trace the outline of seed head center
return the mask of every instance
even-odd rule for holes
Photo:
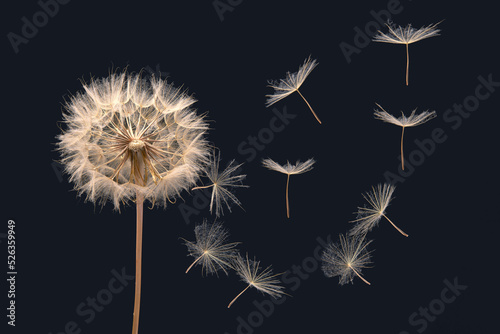
[[[128,147],[131,151],[136,152],[137,152],[144,148],[145,144],[142,140],[138,139],[133,139],[128,145]]]

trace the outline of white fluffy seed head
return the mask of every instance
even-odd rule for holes
[[[410,116],[405,116],[402,112],[402,116],[397,118],[386,111],[378,104],[376,104],[381,110],[375,109],[374,116],[376,119],[399,126],[404,127],[412,127],[417,126],[423,124],[432,119],[436,117],[436,111],[424,111],[419,114],[416,114],[416,108],[411,112]]]
[[[387,34],[380,31],[373,37],[373,41],[378,42],[390,43],[395,44],[411,44],[430,37],[438,36],[440,31],[437,26],[440,22],[435,24],[431,24],[427,26],[423,26],[418,29],[413,28],[411,24],[409,24],[405,27],[395,25],[391,23],[386,24],[389,30]]]
[[[254,258],[250,260],[247,253],[244,259],[239,253],[235,263],[235,268],[242,281],[262,292],[278,299],[283,294],[284,286],[281,285],[281,281],[276,277],[282,274],[273,274],[271,265],[264,269],[260,267],[260,262]]]
[[[312,157],[304,162],[300,162],[299,159],[293,166],[288,160],[285,165],[281,165],[269,158],[262,160],[262,165],[267,168],[281,173],[290,175],[301,174],[309,171],[314,168],[312,167],[316,161]]]
[[[219,167],[221,158],[220,153],[216,153],[215,151],[210,155],[208,164],[203,169],[204,174],[209,180],[211,184],[207,186],[194,187],[193,190],[209,187],[212,187],[212,192],[210,204],[210,213],[215,213],[216,217],[218,217],[224,214],[224,204],[231,213],[231,204],[235,204],[242,208],[241,203],[232,191],[236,188],[247,187],[247,185],[243,185],[242,181],[246,178],[246,174],[238,174],[238,171],[243,164],[236,165],[234,160],[231,161],[224,170],[220,170]]]
[[[215,222],[211,224],[204,220],[202,224],[196,226],[194,231],[196,240],[193,242],[183,239],[189,254],[197,262],[194,264],[202,266],[202,273],[215,274],[221,269],[227,275],[229,269],[233,269],[235,260],[238,255],[236,247],[240,242],[234,242],[230,243],[226,242],[229,236],[229,231],[225,228],[221,222]]]
[[[318,64],[318,62],[310,57],[308,57],[304,62],[302,66],[300,66],[298,71],[293,73],[287,72],[285,79],[281,79],[276,81],[269,81],[269,87],[274,88],[274,93],[270,95],[266,95],[267,99],[266,104],[266,108],[281,100],[294,92],[298,90],[308,76],[312,71]]]
[[[121,204],[133,199],[140,195],[154,204],[164,206],[171,202],[184,190],[190,189],[196,182],[202,166],[207,158],[209,151],[204,135],[209,127],[202,117],[189,107],[196,101],[179,89],[161,79],[151,78],[147,80],[138,75],[125,73],[113,74],[106,78],[94,79],[83,86],[84,90],[71,97],[65,106],[64,120],[67,126],[63,133],[57,137],[59,149],[65,169],[79,194],[85,194],[88,201],[103,204],[110,200],[114,205],[115,209],[119,209]]]
[[[379,184],[375,187],[372,187],[371,191],[366,192],[363,196],[366,201],[366,205],[362,207],[358,207],[357,217],[358,218],[350,222],[356,223],[349,233],[351,235],[364,235],[373,229],[379,222],[383,216],[393,197],[393,193],[395,189],[395,185],[387,183]]]
[[[371,258],[370,251],[367,250],[367,246],[371,243],[371,240],[367,241],[364,234],[349,236],[345,236],[341,234],[337,243],[332,243],[328,244],[322,255],[322,269],[326,277],[339,277],[339,284],[343,285],[347,283],[353,283],[353,281],[356,276],[361,274],[362,269],[369,268],[372,263]]]

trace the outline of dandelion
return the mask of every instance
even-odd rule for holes
[[[202,273],[204,271],[211,274],[216,274],[219,269],[228,275],[228,269],[233,269],[234,260],[238,255],[235,248],[240,242],[226,243],[229,234],[228,230],[223,227],[222,223],[216,222],[209,224],[205,219],[202,224],[196,226],[194,231],[196,241],[193,242],[183,239],[188,249],[189,255],[196,259],[191,264],[187,269],[186,274],[195,265],[201,264],[202,268]]]
[[[378,30],[378,34],[374,36],[373,41],[378,42],[390,43],[395,44],[406,44],[406,85],[408,86],[409,58],[408,45],[417,42],[421,40],[439,35],[440,30],[436,28],[439,23],[424,26],[419,29],[415,29],[409,24],[404,28],[400,26],[396,27],[396,26],[390,23],[386,24],[390,31],[386,34],[379,31]]]
[[[271,170],[277,171],[287,175],[286,190],[286,194],[285,196],[286,200],[286,204],[287,218],[291,217],[290,216],[289,211],[289,202],[288,195],[289,181],[290,175],[301,174],[309,171],[314,167],[312,167],[315,162],[316,161],[312,158],[304,162],[297,161],[295,165],[291,165],[288,161],[285,165],[280,165],[271,159],[267,159],[262,159],[263,166]]]
[[[63,116],[68,128],[58,137],[58,148],[62,156],[62,163],[79,195],[86,194],[86,200],[104,205],[108,201],[112,202],[116,210],[131,200],[136,204],[136,275],[133,326],[133,334],[138,333],[142,260],[143,204],[148,200],[152,205],[163,206],[173,203],[183,190],[188,190],[196,183],[204,161],[209,153],[204,135],[208,127],[202,116],[198,115],[191,107],[195,100],[164,80],[152,78],[147,80],[138,75],[123,73],[100,79],[92,79],[89,84],[84,84],[84,91],[72,96],[66,104],[66,112]]]
[[[405,127],[412,127],[417,126],[423,124],[437,116],[436,115],[435,111],[425,111],[419,114],[415,115],[416,109],[413,110],[409,117],[406,117],[403,112],[401,117],[397,118],[387,112],[378,104],[375,104],[383,111],[375,110],[374,114],[376,119],[402,127],[401,142],[401,156],[402,170],[404,170],[403,140],[404,133]]]
[[[241,279],[243,281],[248,284],[245,289],[244,289],[229,303],[228,308],[248,289],[252,286],[258,290],[275,298],[279,298],[285,292],[281,291],[285,288],[280,285],[280,281],[275,277],[282,274],[273,274],[270,266],[261,271],[260,262],[255,260],[255,257],[253,260],[248,258],[248,254],[246,254],[245,260],[240,254],[236,259],[235,265],[237,272]]]
[[[208,188],[212,187],[212,192],[210,206],[210,212],[213,213],[214,202],[215,204],[215,213],[218,218],[223,212],[223,202],[227,207],[231,213],[230,201],[241,207],[241,203],[233,193],[229,189],[237,187],[249,187],[240,183],[244,178],[245,180],[246,175],[234,175],[236,172],[243,164],[235,165],[233,159],[229,164],[222,172],[219,172],[220,156],[220,152],[217,156],[214,152],[210,158],[210,162],[203,168],[203,172],[212,184],[205,186],[199,186],[192,189],[192,190]]]
[[[409,236],[399,228],[385,215],[385,211],[389,205],[392,198],[392,195],[395,189],[394,185],[387,183],[382,184],[384,185],[378,184],[376,188],[372,187],[372,191],[363,194],[364,199],[368,202],[368,207],[358,207],[357,215],[357,219],[351,222],[356,222],[356,225],[351,230],[350,235],[365,234],[378,224],[382,217],[383,217],[399,232],[406,237]]]
[[[332,243],[328,244],[322,255],[322,269],[325,275],[329,278],[339,276],[339,284],[343,285],[347,283],[352,283],[355,276],[356,275],[364,282],[369,285],[371,284],[361,275],[362,268],[368,268],[372,264],[370,252],[372,251],[367,251],[367,246],[373,241],[365,241],[365,235],[346,236],[339,234],[339,243]]]
[[[266,108],[295,92],[296,92],[301,96],[318,122],[321,124],[321,122],[309,103],[305,98],[300,92],[299,89],[307,77],[318,64],[316,60],[311,60],[310,57],[305,60],[303,65],[299,68],[298,72],[293,73],[287,72],[286,74],[286,78],[278,81],[269,81],[269,87],[274,88],[274,93],[271,95],[266,95],[268,98],[266,102]]]

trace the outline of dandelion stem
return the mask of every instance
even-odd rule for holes
[[[298,93],[306,103],[308,106],[310,110],[318,122],[321,124],[321,121],[320,120],[308,102],[305,98],[300,92],[298,89],[296,90]]]
[[[195,264],[196,263],[206,254],[204,253],[198,257],[187,269],[185,273],[187,274],[189,271]]]
[[[136,194],[136,223],[137,227],[136,238],[136,266],[135,289],[135,299],[134,304],[133,323],[133,327],[132,334],[137,334],[139,325],[140,302],[141,292],[141,288],[142,254],[142,246],[143,224],[143,205],[144,199],[142,195]]]
[[[404,131],[405,127],[403,125],[402,129],[401,140],[401,156],[402,170],[404,170],[404,162],[403,145],[403,141]]]
[[[241,291],[233,300],[229,303],[228,308],[232,307],[231,306],[237,299],[238,298],[252,285],[250,283],[246,288]]]
[[[409,235],[404,232],[399,228],[384,214],[381,215],[386,218],[392,225],[395,228],[403,235],[406,237],[409,237],[407,236]]]
[[[406,61],[407,59],[406,66],[406,84],[408,87],[408,83],[409,79],[408,81],[409,71],[409,55],[408,48],[409,44],[406,44]]]
[[[287,218],[290,218],[289,211],[289,200],[288,196],[289,182],[290,174],[287,174],[286,192],[286,206],[287,214]]]
[[[364,278],[349,264],[349,266],[359,278],[363,280],[366,284],[371,285],[371,283],[369,282]]]

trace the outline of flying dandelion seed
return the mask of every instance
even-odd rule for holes
[[[311,106],[304,96],[300,93],[299,89],[307,77],[318,64],[316,60],[312,60],[310,57],[305,60],[303,65],[299,68],[298,72],[293,73],[287,72],[285,79],[281,79],[278,81],[269,81],[269,87],[274,88],[274,93],[270,95],[266,95],[267,99],[266,103],[266,107],[270,106],[286,97],[295,92],[297,92],[305,102],[316,119],[321,125],[321,122]]]
[[[89,84],[84,84],[84,92],[79,92],[66,103],[66,112],[63,116],[68,128],[57,139],[65,170],[79,195],[86,194],[86,200],[103,205],[110,200],[118,211],[121,205],[131,200],[136,203],[136,274],[133,325],[133,334],[137,334],[139,321],[142,261],[143,205],[146,200],[154,205],[167,207],[167,203],[173,203],[183,190],[188,190],[194,185],[209,154],[208,146],[204,137],[208,124],[191,107],[195,100],[164,80],[152,78],[147,80],[138,75],[124,73],[100,79],[92,79]]]
[[[409,58],[408,45],[417,42],[421,40],[439,35],[440,30],[435,27],[443,21],[428,26],[424,26],[419,29],[415,29],[409,24],[404,28],[400,26],[396,27],[396,26],[390,23],[386,24],[390,31],[386,34],[378,30],[378,34],[373,37],[373,41],[377,42],[381,42],[395,44],[406,44],[406,84],[408,87],[409,63]]]
[[[280,165],[271,159],[263,159],[262,163],[264,167],[287,175],[286,192],[285,196],[286,200],[286,204],[287,218],[290,218],[289,209],[289,202],[288,195],[289,181],[290,175],[302,174],[309,171],[314,167],[312,167],[315,162],[312,158],[304,162],[297,161],[295,165],[291,165],[288,161],[285,165]]]
[[[406,117],[403,112],[401,117],[397,118],[385,111],[380,105],[376,103],[377,106],[383,110],[381,111],[375,109],[374,115],[376,119],[402,127],[401,142],[401,158],[402,170],[404,170],[404,162],[403,145],[403,141],[404,131],[406,127],[412,127],[417,126],[423,124],[437,116],[436,115],[435,111],[425,111],[417,115],[415,113],[416,109],[413,110],[409,117]]]
[[[367,251],[367,246],[373,241],[365,241],[365,235],[346,236],[339,234],[339,243],[332,243],[328,244],[322,255],[322,269],[325,275],[329,278],[339,276],[339,284],[343,285],[347,283],[353,283],[354,276],[356,275],[364,282],[369,285],[371,284],[361,275],[362,268],[368,268],[372,263],[370,253],[373,251]]]
[[[409,236],[399,228],[385,215],[385,211],[389,205],[392,198],[392,195],[395,189],[394,185],[387,183],[382,184],[384,185],[378,184],[376,188],[372,187],[372,190],[362,195],[369,205],[365,207],[358,207],[357,215],[357,219],[353,220],[356,224],[351,230],[349,234],[352,235],[363,235],[370,231],[378,224],[382,217],[383,217],[399,232],[406,237]]]
[[[241,207],[241,203],[233,193],[228,189],[239,187],[249,187],[240,183],[244,178],[245,180],[246,175],[234,175],[236,172],[243,164],[235,165],[233,159],[229,164],[222,172],[219,172],[220,156],[220,152],[217,156],[214,152],[210,157],[210,161],[203,169],[204,175],[210,180],[211,184],[206,186],[199,186],[192,189],[192,190],[208,188],[212,187],[212,192],[210,206],[210,211],[212,214],[215,203],[215,210],[216,218],[223,214],[223,205],[224,203],[231,213],[230,202],[232,202]]]
[[[273,274],[270,266],[263,270],[259,266],[260,262],[255,260],[255,257],[253,260],[248,258],[248,253],[245,259],[240,255],[236,258],[235,266],[236,270],[242,281],[248,284],[246,288],[245,288],[229,303],[228,308],[248,289],[252,286],[258,290],[275,298],[279,298],[282,294],[286,294],[283,291],[284,287],[280,285],[280,281],[276,277],[282,274]]]
[[[227,275],[229,269],[234,269],[233,264],[238,254],[235,248],[240,242],[225,243],[229,235],[228,230],[223,227],[222,223],[218,222],[211,224],[204,220],[202,224],[196,226],[194,231],[195,233],[195,242],[193,242],[183,239],[188,249],[189,255],[196,259],[191,264],[187,269],[186,274],[195,265],[202,265],[202,272],[213,274],[217,274],[217,271],[221,270]]]

